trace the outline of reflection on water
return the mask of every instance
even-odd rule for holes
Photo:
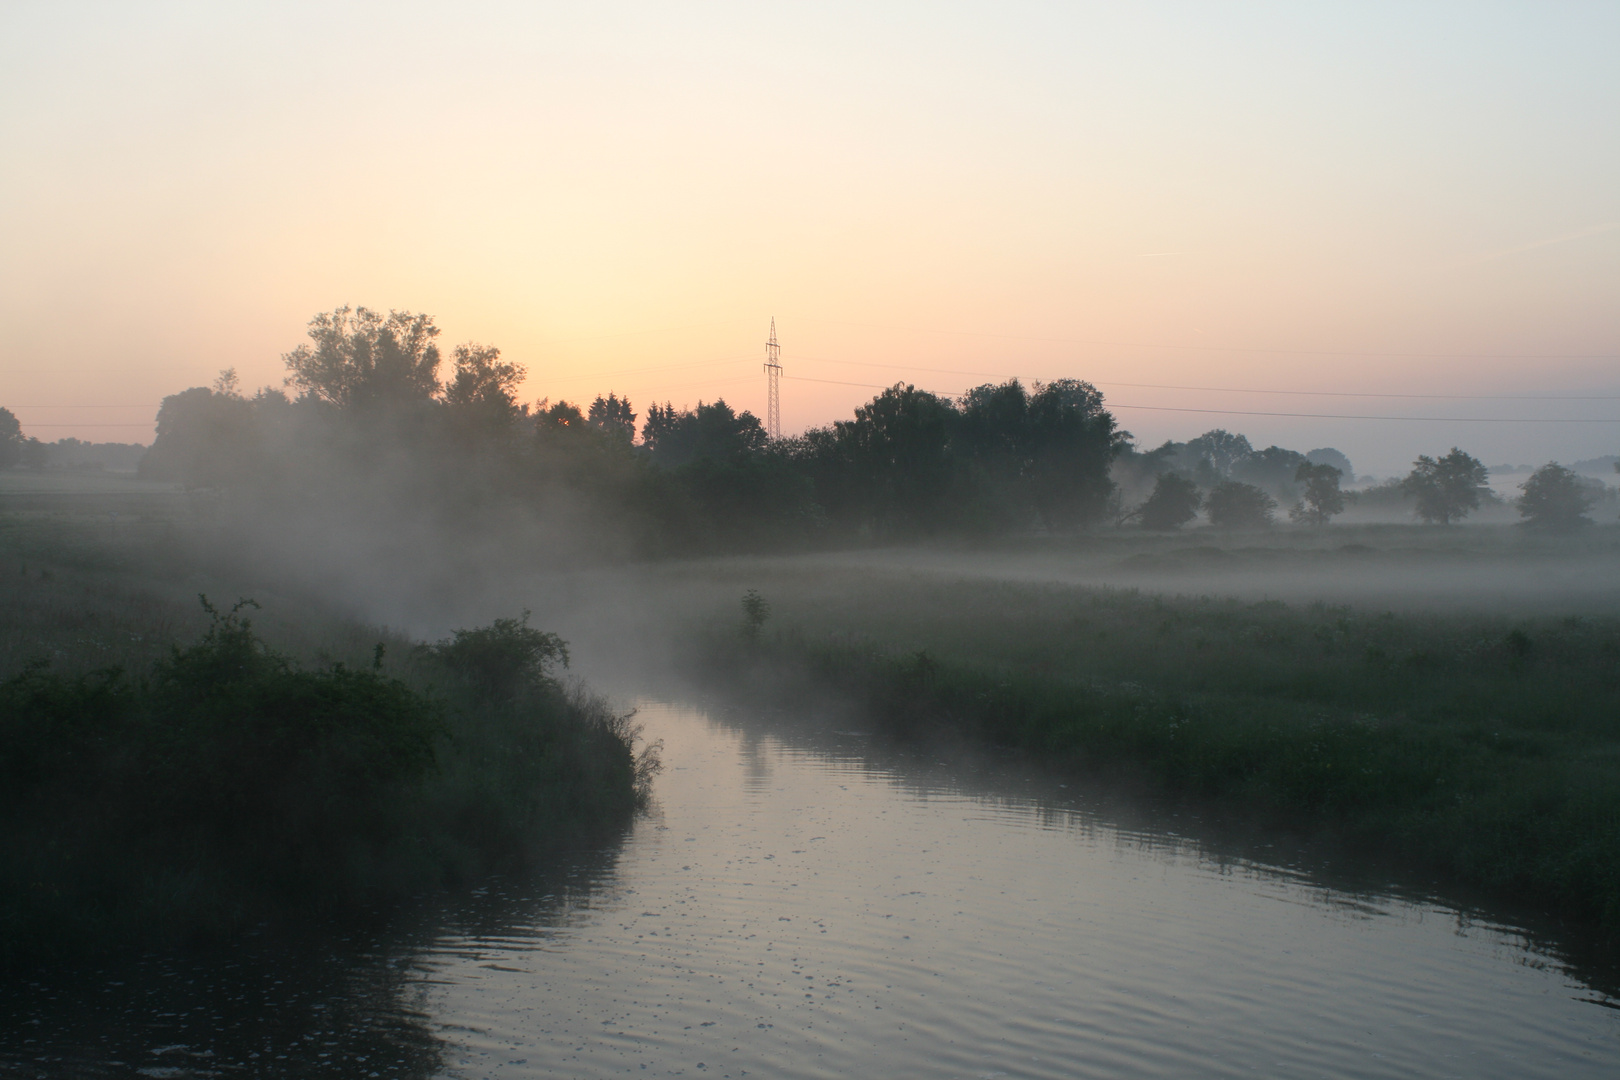
[[[618,849],[576,860],[553,880],[486,888],[384,934],[271,957],[250,945],[226,962],[150,960],[103,973],[57,974],[5,991],[0,1064],[43,1075],[607,1076],[841,1076],[874,1072],[939,1076],[1610,1076],[1620,1064],[1620,1013],[1513,930],[1360,882],[1329,888],[1320,866],[1268,855],[1262,840],[1216,838],[1197,820],[1102,801],[1016,764],[882,746],[843,722],[798,728],[647,702],[638,717],[666,747],[657,805]]]

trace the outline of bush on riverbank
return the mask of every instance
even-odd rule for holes
[[[1620,928],[1620,726],[1614,709],[1620,690],[1620,626],[1594,620],[1524,621],[1508,631],[1483,617],[1371,615],[1336,609],[1071,591],[1061,606],[1054,590],[1000,590],[1000,611],[974,607],[965,595],[941,595],[932,611],[907,613],[909,649],[885,648],[866,636],[784,634],[753,646],[728,634],[714,639],[720,674],[802,698],[807,682],[837,688],[898,731],[949,730],[1089,768],[1145,774],[1173,789],[1255,808],[1293,827],[1335,834],[1439,874],[1612,929]],[[884,625],[874,596],[850,614],[850,625]]]
[[[0,960],[15,960],[119,942],[220,934],[253,922],[344,911],[524,862],[549,846],[609,831],[624,822],[643,795],[653,759],[632,752],[633,728],[595,699],[565,690],[549,671],[564,656],[560,640],[509,619],[415,652],[406,680],[383,673],[381,644],[370,670],[335,664],[309,671],[264,646],[238,606],[226,614],[208,608],[213,624],[196,644],[175,649],[140,680],[115,669],[65,676],[38,664],[0,685]],[[469,667],[467,641],[476,642],[481,662]]]

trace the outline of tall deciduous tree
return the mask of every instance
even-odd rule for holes
[[[434,340],[440,332],[429,315],[394,310],[385,316],[363,307],[352,309],[346,306],[313,317],[306,332],[311,340],[283,356],[291,382],[306,396],[344,408],[430,401],[439,390],[437,371],[442,359]]]
[[[500,359],[500,350],[495,347],[467,343],[456,347],[453,354],[454,375],[444,389],[444,401],[452,410],[477,419],[482,425],[496,431],[507,425],[518,413],[516,389],[526,375],[526,369],[521,365]]]
[[[1345,498],[1340,488],[1341,470],[1329,465],[1308,463],[1300,466],[1295,475],[1296,482],[1304,485],[1303,498],[1290,511],[1290,520],[1313,525],[1325,525],[1345,508]]]
[[[1535,471],[1520,488],[1522,494],[1518,502],[1518,509],[1526,524],[1556,531],[1572,530],[1592,523],[1587,514],[1593,503],[1593,496],[1588,482],[1571,470],[1552,462]]]
[[[1415,498],[1417,515],[1427,523],[1445,525],[1463,518],[1480,505],[1481,496],[1487,489],[1488,470],[1479,460],[1453,446],[1449,453],[1437,459],[1421,455],[1415,460],[1413,470],[1402,482],[1402,489]]]
[[[1059,531],[1088,526],[1102,516],[1115,489],[1109,468],[1129,437],[1118,431],[1113,415],[1103,407],[1103,394],[1088,382],[1062,378],[1049,383],[1036,383],[1028,402],[1032,443],[1031,477],[1035,507],[1049,529]]]

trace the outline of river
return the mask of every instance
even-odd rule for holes
[[[1557,960],[1557,948],[1529,931],[1402,890],[1352,878],[1251,837],[1223,838],[1196,815],[1099,794],[1020,759],[890,745],[847,719],[804,724],[644,699],[638,717],[665,747],[654,807],[613,848],[578,856],[544,878],[503,882],[431,904],[385,931],[293,945],[246,940],[228,957],[152,957],[19,980],[0,994],[0,1072],[22,1076],[251,1076],[1126,1077],[1609,1077],[1620,1073],[1620,1004]]]

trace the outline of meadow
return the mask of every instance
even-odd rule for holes
[[[1511,528],[1381,527],[1230,536],[1104,537],[1067,544],[1045,540],[973,551],[894,552],[732,569],[731,588],[755,587],[773,609],[756,636],[738,612],[708,615],[707,662],[719,683],[788,701],[832,689],[900,734],[948,732],[1027,751],[1092,775],[1125,776],[1402,863],[1421,878],[1467,886],[1611,931],[1620,926],[1620,618],[1613,616],[1617,532],[1599,528],[1569,539],[1532,537]]]

